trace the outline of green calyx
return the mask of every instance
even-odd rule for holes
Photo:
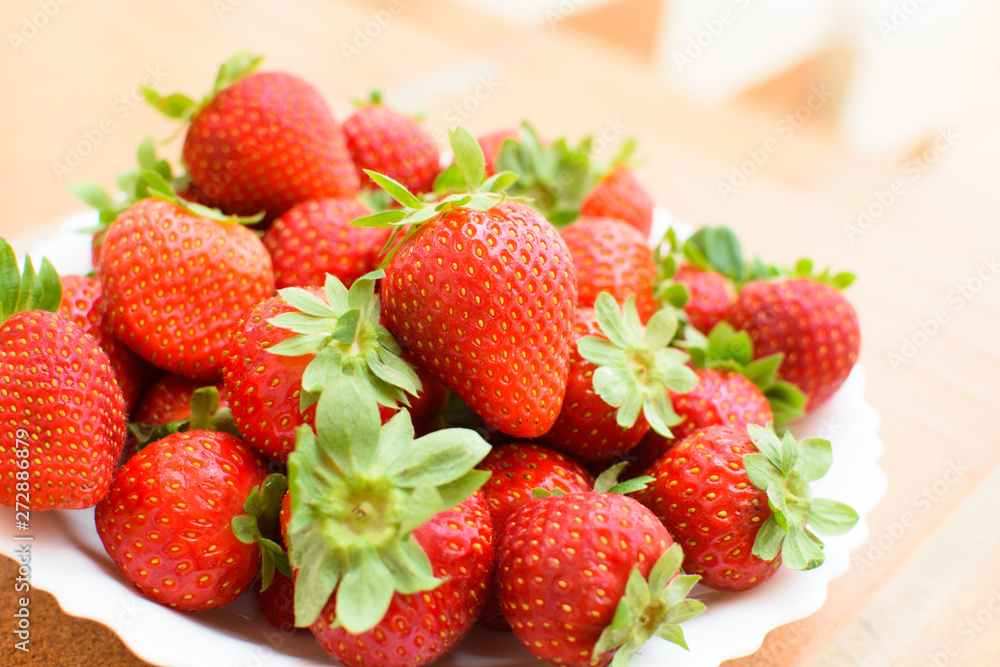
[[[190,400],[191,418],[160,424],[151,424],[129,423],[128,427],[137,440],[137,451],[140,451],[148,445],[174,433],[198,430],[220,432],[242,438],[228,407],[220,407],[221,400],[218,390],[215,386],[206,386],[195,389]]]
[[[636,309],[634,297],[629,297],[621,310],[610,293],[602,292],[595,301],[595,311],[600,328],[607,340],[592,335],[580,338],[577,349],[583,358],[598,367],[593,374],[594,391],[609,405],[617,409],[617,423],[624,428],[631,428],[641,413],[654,430],[665,437],[671,437],[670,426],[680,423],[681,419],[674,411],[669,392],[686,393],[695,387],[698,380],[694,371],[685,365],[689,354],[670,345],[677,333],[679,321],[676,310],[668,306],[660,309],[643,328]]]
[[[611,624],[605,628],[595,645],[592,654],[596,658],[610,651],[616,651],[610,665],[614,667],[625,667],[631,657],[652,637],[659,637],[688,649],[680,624],[704,612],[705,604],[687,597],[693,587],[699,580],[700,576],[679,574],[684,555],[679,545],[674,544],[665,551],[657,561],[647,579],[642,576],[637,565],[633,568],[626,585],[625,593],[620,600]]]
[[[258,544],[261,554],[261,591],[265,590],[272,584],[275,569],[291,579],[292,575],[286,551],[273,539],[280,532],[280,511],[282,499],[287,487],[287,480],[283,474],[270,474],[261,485],[254,487],[244,503],[245,514],[234,517],[231,522],[231,531],[244,544]]]
[[[818,282],[829,285],[839,290],[843,290],[850,286],[854,282],[856,278],[855,274],[847,272],[832,273],[828,266],[821,271],[815,269],[813,261],[809,259],[800,259],[791,270],[782,271],[781,275],[787,277],[805,277],[810,278]]]
[[[594,158],[593,137],[585,137],[573,147],[565,138],[560,138],[544,147],[533,127],[525,121],[521,126],[521,137],[519,141],[511,139],[505,141],[497,158],[497,169],[510,171],[518,175],[518,180],[509,190],[509,195],[532,199],[534,205],[550,222],[559,227],[569,224],[579,216],[582,202],[599,181],[617,165],[627,163],[635,147],[635,140],[627,139],[618,154],[603,164]]]
[[[593,491],[601,493],[610,493],[625,495],[643,490],[655,478],[648,476],[643,476],[619,482],[620,475],[629,465],[629,461],[623,461],[613,465],[601,473],[595,481]],[[536,499],[556,495],[567,495],[566,491],[557,487],[551,491],[543,488],[532,488],[532,499]]]
[[[47,258],[43,258],[37,273],[29,256],[25,256],[23,273],[20,269],[16,255],[11,245],[4,239],[0,237],[0,322],[4,322],[17,313],[35,311],[57,312],[62,299],[62,288],[59,275]]]
[[[211,92],[199,102],[181,93],[163,95],[151,87],[143,86],[142,93],[150,104],[168,118],[179,120],[183,123],[187,123],[220,92],[234,83],[239,79],[255,71],[264,57],[244,52],[240,52],[233,56],[222,65],[219,70]]]
[[[279,291],[279,295],[298,312],[281,313],[267,321],[272,326],[293,331],[295,335],[267,349],[270,353],[285,356],[316,355],[303,372],[300,408],[302,412],[318,400],[319,396],[335,379],[345,376],[358,379],[371,390],[379,404],[394,408],[401,404],[409,406],[408,394],[417,396],[423,387],[413,368],[401,357],[401,348],[390,332],[380,324],[381,310],[380,300],[375,293],[376,281],[385,275],[380,269],[367,274],[355,281],[349,291],[336,276],[327,275],[324,291],[325,300],[302,288],[287,288]]]
[[[733,371],[745,376],[758,387],[768,400],[776,423],[780,426],[804,415],[805,395],[793,384],[775,378],[783,360],[783,353],[777,353],[754,360],[754,346],[747,332],[737,332],[727,322],[719,322],[707,336],[692,327],[685,328],[684,339],[677,344],[687,350],[695,367],[699,369],[712,368]]]
[[[798,443],[788,431],[780,440],[771,427],[747,425],[748,434],[760,452],[744,455],[743,462],[751,483],[766,494],[773,514],[760,528],[751,553],[768,562],[781,555],[783,564],[794,570],[808,570],[820,566],[825,558],[822,541],[815,535],[836,536],[846,533],[858,522],[858,515],[851,507],[838,501],[812,498],[810,483],[824,477],[832,462],[832,450],[829,441],[819,438],[807,438]]]
[[[506,198],[505,191],[518,177],[510,172],[501,172],[485,179],[485,159],[480,146],[473,136],[461,127],[449,131],[449,140],[456,160],[439,175],[434,184],[433,201],[426,201],[411,193],[401,184],[389,177],[369,170],[364,170],[384,191],[398,203],[399,207],[382,211],[353,221],[351,225],[369,227],[395,227],[393,233],[383,249],[383,254],[391,247],[398,247],[395,241],[400,228],[406,227],[407,238],[423,224],[452,210],[464,208],[480,211],[487,211],[502,203]],[[387,263],[391,256],[391,252],[383,259]]]
[[[298,427],[296,448],[289,457],[288,466],[292,508],[287,536],[292,567],[298,572],[295,590],[295,623],[299,627],[311,625],[336,590],[336,623],[354,635],[368,631],[382,620],[395,593],[410,594],[435,588],[443,582],[434,576],[429,559],[411,533],[438,513],[457,505],[483,485],[491,473],[474,469],[491,448],[477,433],[464,429],[445,429],[415,440],[409,413],[401,409],[387,424],[381,425],[378,408],[369,390],[355,379],[344,375],[334,378],[318,400],[315,433],[307,426]]]
[[[137,176],[136,195],[140,198],[153,198],[171,202],[192,215],[211,219],[224,224],[233,224],[252,225],[261,221],[264,217],[264,211],[253,216],[242,217],[225,214],[221,210],[183,199],[177,194],[173,184],[169,181],[158,171],[154,169],[145,169]]]

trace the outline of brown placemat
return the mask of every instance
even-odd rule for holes
[[[108,627],[89,620],[69,616],[62,611],[53,596],[39,589],[32,589],[29,594],[30,626],[29,652],[18,650],[14,645],[21,641],[14,633],[17,622],[13,615],[19,607],[18,598],[25,597],[25,593],[15,591],[18,563],[5,556],[0,556],[0,666],[9,667],[29,665],[33,667],[146,667],[150,665],[134,656]]]

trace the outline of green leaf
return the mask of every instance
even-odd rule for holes
[[[625,495],[643,490],[651,483],[655,481],[655,478],[650,476],[642,476],[626,480],[612,487],[608,492],[616,494]]]
[[[473,192],[482,184],[485,172],[485,159],[481,148],[475,138],[460,126],[449,132],[449,139],[453,153],[465,180],[468,191]]]
[[[812,500],[806,515],[808,524],[813,530],[821,535],[830,536],[836,536],[844,534],[854,527],[859,519],[857,512],[848,505],[834,500],[820,498]]]
[[[618,407],[617,416],[617,423],[624,428],[631,428],[636,422],[642,411],[643,403],[642,396],[638,390],[633,387],[627,393],[622,403]]]
[[[783,359],[783,353],[777,353],[756,360],[744,366],[740,372],[763,391],[773,384],[777,371]]]
[[[770,516],[764,523],[759,530],[755,539],[752,551],[753,555],[765,561],[771,562],[780,552],[786,533],[778,524],[774,516]]]
[[[331,596],[339,581],[341,568],[338,556],[329,551],[318,529],[301,534],[289,534],[290,543],[289,554],[292,566],[297,572],[294,590],[294,604],[295,626],[300,627],[307,627],[315,621]]]
[[[234,83],[239,79],[255,71],[265,57],[246,52],[239,52],[233,56],[222,65],[219,70],[213,88],[213,94],[216,94]]]
[[[349,226],[360,227],[384,227],[400,223],[407,217],[407,211],[396,209],[391,209],[369,215],[360,217],[351,222]]]
[[[627,370],[603,366],[597,369],[593,375],[593,384],[595,392],[611,407],[619,407],[624,403],[629,393],[633,391],[633,381]]]
[[[787,424],[803,415],[806,400],[804,394],[793,384],[783,381],[777,381],[768,387],[764,392],[771,407],[776,424]]]
[[[309,315],[322,318],[335,318],[345,309],[336,310],[326,301],[306,289],[292,287],[278,290],[278,294],[284,301],[297,310]]]
[[[809,570],[819,566],[825,561],[825,555],[820,547],[811,539],[807,535],[803,529],[794,524],[789,527],[782,549],[782,561],[784,565],[794,570]]]
[[[99,211],[115,209],[115,205],[107,191],[97,183],[88,181],[70,184],[68,188],[71,193],[89,206]]]
[[[303,334],[311,334],[320,333],[331,334],[331,321],[325,318],[320,318],[300,312],[292,311],[282,313],[267,320],[268,323],[275,327],[289,330],[296,333]]]
[[[599,492],[608,492],[617,485],[619,484],[619,477],[624,470],[628,467],[628,461],[622,461],[611,466],[605,470],[596,478],[594,486],[594,491]]]
[[[756,424],[748,424],[747,429],[748,433],[752,441],[761,453],[764,454],[771,463],[780,468],[782,459],[781,452],[781,443],[777,436],[771,428],[766,428]]]
[[[472,469],[454,481],[439,486],[438,491],[442,504],[441,512],[456,506],[484,486],[491,476],[491,471]]]
[[[750,481],[758,490],[765,491],[772,485],[780,487],[782,479],[781,471],[762,454],[756,453],[750,453],[743,456],[743,463]]]
[[[650,426],[655,432],[664,437],[673,437],[670,427],[681,423],[682,419],[674,410],[669,393],[665,389],[657,392],[652,397],[647,397],[643,404],[643,414]]]
[[[328,332],[322,332],[318,333],[298,335],[290,337],[266,349],[269,353],[281,356],[289,356],[293,357],[308,354],[315,354],[327,347],[327,343],[330,337]]]
[[[628,348],[628,336],[624,319],[618,305],[610,294],[602,291],[596,298],[594,307],[597,320],[603,334],[616,346],[620,348]]]
[[[199,105],[188,96],[178,93],[162,96],[154,89],[144,85],[141,89],[144,97],[151,105],[168,118],[185,121],[191,117]]]
[[[214,386],[206,386],[196,389],[193,393],[190,400],[191,413],[190,430],[212,430],[212,418],[219,408],[220,402],[219,390]]]
[[[375,183],[381,187],[392,197],[406,209],[418,209],[423,208],[424,204],[421,200],[407,190],[407,188],[395,180],[388,176],[366,169],[365,172]]]
[[[625,352],[609,341],[595,336],[585,336],[580,338],[577,344],[578,351],[583,358],[596,366],[624,366],[626,362]]]
[[[344,343],[351,343],[356,340],[362,316],[361,311],[355,308],[346,312],[338,319],[336,328],[332,334],[332,339]]]
[[[679,545],[673,544],[661,555],[650,572],[649,579],[650,589],[654,591],[660,591],[665,589],[675,575],[679,572],[682,565],[684,556],[683,551]]]
[[[679,323],[676,312],[673,308],[667,307],[661,309],[650,318],[646,326],[645,337],[645,348],[654,351],[666,346],[671,342],[676,335]]]
[[[457,163],[453,162],[438,174],[433,185],[433,191],[439,195],[461,191],[466,185],[464,177]]]
[[[403,488],[414,488],[421,484],[443,485],[456,480],[481,461],[490,452],[490,446],[476,433],[467,429],[446,429],[431,433],[415,440],[407,451],[399,458],[387,466],[385,473],[394,483]]]
[[[832,463],[832,448],[829,441],[821,438],[806,438],[799,442],[800,454],[795,469],[808,481],[815,481],[822,478],[828,471]]]
[[[796,441],[790,432],[786,432],[781,441],[781,459],[779,467],[783,475],[787,475],[795,464],[798,457],[798,446]]]
[[[318,394],[328,387],[336,378],[343,376],[343,360],[341,351],[333,347],[324,347],[305,368],[302,378],[302,387],[306,392]]]
[[[394,579],[391,573],[374,550],[359,549],[358,553],[351,559],[350,566],[342,576],[336,595],[337,620],[349,633],[357,635],[369,631],[381,621],[388,609],[395,591]]]
[[[345,474],[353,476],[358,469],[355,453],[357,449],[376,446],[379,440],[381,424],[377,405],[372,398],[371,393],[352,378],[340,374],[329,382],[319,399],[316,412],[316,431],[320,448],[330,456]]]

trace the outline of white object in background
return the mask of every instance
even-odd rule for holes
[[[507,0],[503,1],[491,0],[458,0],[485,13],[493,15],[508,23],[521,27],[531,28],[556,25],[579,11],[608,2],[610,0]]]
[[[841,0],[671,0],[662,14],[658,50],[658,64],[664,76],[701,101],[712,103],[725,102],[747,89],[772,77],[794,65],[827,49],[839,30]]]

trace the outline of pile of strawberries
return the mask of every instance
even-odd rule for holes
[[[476,139],[460,128],[451,132],[451,157],[445,157],[419,121],[372,99],[339,124],[315,89],[290,73],[256,71],[260,59],[241,54],[225,64],[204,100],[146,91],[150,103],[186,125],[181,175],[145,141],[135,170],[119,177],[116,197],[91,184],[75,191],[102,213],[94,235],[94,274],[59,278],[49,263],[20,269],[10,246],[0,247],[0,367],[0,503],[30,510],[95,507],[96,528],[120,575],[151,600],[185,611],[209,610],[253,593],[267,618],[282,629],[309,628],[329,653],[345,665],[423,665],[448,652],[477,621],[515,636],[537,657],[559,665],[622,665],[654,635],[685,646],[681,624],[704,609],[687,595],[696,582],[731,592],[762,585],[782,565],[807,570],[823,563],[822,535],[843,534],[858,518],[848,506],[811,495],[809,484],[827,472],[834,454],[825,439],[795,440],[783,426],[829,399],[858,360],[857,315],[840,291],[853,277],[816,272],[807,260],[788,270],[743,258],[739,242],[726,227],[704,227],[682,243],[672,233],[649,249],[653,204],[628,165],[631,143],[607,165],[594,160],[589,142],[543,141],[528,124]]]

